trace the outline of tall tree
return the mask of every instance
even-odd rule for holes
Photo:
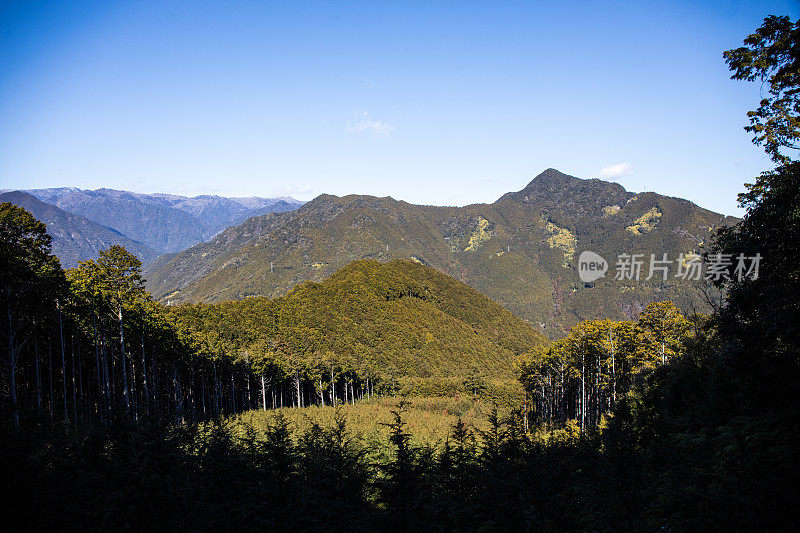
[[[118,320],[121,352],[123,398],[124,398],[126,413],[131,415],[131,401],[127,375],[128,368],[124,334],[124,316],[127,308],[131,307],[139,300],[146,299],[148,295],[144,288],[144,283],[141,273],[141,261],[120,245],[113,245],[107,250],[101,251],[97,261],[101,283],[101,291],[112,312]]]
[[[751,124],[744,129],[754,133],[753,143],[762,145],[773,160],[779,163],[788,163],[791,159],[783,150],[797,150],[800,139],[800,21],[794,22],[787,16],[768,16],[758,29],[744,40],[744,46],[724,52],[724,57],[729,67],[733,71],[732,80],[760,81],[767,86],[767,96],[761,100],[758,109],[748,112]]]
[[[731,332],[743,338],[757,339],[758,346],[800,345],[800,333],[797,326],[800,320],[800,270],[797,259],[800,255],[800,241],[797,236],[800,231],[800,167],[796,150],[800,141],[800,21],[793,22],[787,17],[770,16],[765,19],[761,27],[745,39],[743,47],[727,51],[724,55],[735,79],[767,83],[768,93],[757,109],[748,113],[752,124],[745,129],[754,133],[754,143],[763,145],[765,150],[781,166],[762,174],[739,195],[740,205],[748,211],[740,224],[718,231],[714,251],[732,256],[732,263],[728,277],[716,281],[730,290],[725,313],[736,326]],[[743,277],[737,269],[740,256],[748,261]],[[753,257],[764,258],[757,265],[753,264]]]
[[[16,373],[21,351],[33,330],[33,317],[63,289],[63,276],[58,259],[51,254],[51,238],[46,232],[46,227],[25,210],[11,203],[1,203],[0,208],[0,305],[2,310],[4,326],[2,330],[6,337],[8,354],[6,361],[11,414],[15,425],[19,427],[19,410],[17,390]]]

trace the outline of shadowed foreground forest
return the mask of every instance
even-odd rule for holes
[[[194,315],[157,305],[143,289],[138,259],[117,246],[65,273],[52,253],[44,225],[12,203],[0,206],[0,284],[5,350],[0,441],[0,522],[15,529],[211,529],[444,531],[795,530],[800,474],[800,338],[797,325],[800,319],[800,164],[792,158],[800,132],[800,25],[784,17],[769,17],[741,48],[724,53],[735,79],[763,82],[766,95],[747,126],[777,166],[756,179],[739,198],[747,214],[738,225],[718,230],[711,254],[762,256],[758,276],[737,278],[732,266],[715,281],[727,297],[710,317],[684,316],[670,303],[652,304],[634,324],[597,321],[580,324],[565,338],[545,346],[514,326],[495,335],[504,358],[491,364],[502,366],[512,352],[518,355],[516,394],[499,403],[490,384],[479,367],[448,387],[453,399],[394,398],[399,383],[367,358],[299,357],[290,340],[241,353],[238,336],[202,325],[202,308],[192,308]],[[440,428],[428,439],[416,437],[419,424]]]

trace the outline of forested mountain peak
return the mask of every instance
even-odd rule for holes
[[[505,194],[496,203],[516,202],[523,204],[540,206],[547,210],[557,211],[571,216],[594,217],[602,217],[609,208],[621,208],[636,195],[627,191],[619,184],[596,179],[583,179],[568,175],[551,168],[538,175],[522,190]]]

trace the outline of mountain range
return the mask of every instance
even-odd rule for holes
[[[252,218],[180,253],[162,256],[147,267],[148,288],[166,303],[236,300],[254,296],[276,297],[287,293],[294,285],[306,281],[321,281],[356,259],[374,259],[383,262],[401,258],[430,266],[477,289],[550,336],[558,336],[576,322],[591,318],[632,318],[651,301],[672,300],[686,309],[702,311],[708,307],[703,284],[674,278],[618,281],[613,278],[614,263],[619,254],[643,253],[645,258],[666,253],[674,260],[679,253],[701,252],[715,227],[734,223],[736,219],[706,210],[686,200],[650,192],[635,194],[617,184],[595,179],[584,180],[548,168],[521,190],[504,195],[494,203],[454,207],[415,205],[387,197],[322,195],[292,211],[274,212]],[[592,283],[581,283],[577,270],[577,256],[583,249],[598,252],[609,262],[612,273]]]
[[[22,202],[39,219],[45,221],[54,240],[54,249],[65,267],[74,266],[78,260],[96,258],[96,251],[112,244],[122,244],[146,263],[161,254],[179,251],[208,240],[225,228],[238,224],[250,217],[272,212],[283,212],[295,209],[303,203],[290,197],[272,198],[247,197],[241,198],[230,198],[209,195],[190,197],[166,194],[145,194],[109,189],[86,190],[69,187],[7,192],[3,195],[14,194],[18,202],[5,198],[14,203]]]
[[[122,245],[142,261],[147,262],[158,256],[157,252],[144,244],[135,241],[115,230],[101,225],[83,216],[68,212],[60,208],[42,201],[30,194],[19,191],[14,191],[0,194],[0,202],[9,202],[25,209],[46,225],[52,240],[53,253],[59,258],[63,267],[68,268],[77,266],[78,261],[97,257],[100,251],[116,244]]]

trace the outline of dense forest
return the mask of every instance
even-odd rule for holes
[[[65,272],[51,252],[44,225],[12,203],[0,205],[0,288],[5,346],[0,443],[0,519],[23,529],[197,529],[261,527],[273,530],[501,531],[622,530],[793,530],[800,493],[800,334],[800,271],[796,259],[800,250],[800,163],[793,158],[800,132],[800,22],[772,16],[741,47],[724,54],[735,79],[764,82],[765,95],[747,127],[777,166],[758,177],[739,198],[747,214],[740,223],[717,231],[710,253],[762,255],[758,276],[739,279],[730,271],[714,281],[727,297],[711,316],[685,315],[669,302],[651,304],[632,322],[597,320],[580,323],[564,338],[550,344],[480,298],[407,263],[355,263],[328,284],[304,284],[282,299],[163,308],[144,289],[138,260],[117,245]],[[435,316],[457,333],[468,325],[476,335],[467,339],[481,359],[490,348],[503,356],[456,378],[462,393],[479,396],[498,367],[517,374],[522,397],[494,409],[480,428],[458,420],[438,445],[415,444],[407,425],[407,403],[399,399],[388,423],[388,440],[374,444],[349,425],[341,404],[397,391],[396,375],[386,370],[388,351],[366,350],[371,340],[384,340],[376,325],[393,317],[408,335],[397,310],[417,309],[412,318],[424,330]],[[236,413],[280,407],[281,402],[298,406],[328,403],[335,413],[334,424],[297,428],[280,412],[258,426]],[[360,332],[344,309],[370,314],[365,302],[381,302]],[[407,350],[405,362],[417,347],[407,339],[394,339],[390,350]],[[410,368],[408,376],[426,377],[424,368]],[[353,298],[353,279],[366,294]],[[451,346],[451,357],[461,357],[463,347]]]
[[[572,419],[581,428],[594,427],[601,423],[603,415],[609,413],[638,380],[654,369],[683,354],[689,341],[705,319],[696,315],[689,320],[670,302],[653,303],[640,314],[637,322],[616,322],[608,320],[585,321],[574,327],[566,337],[526,355],[520,360],[520,379],[529,395],[530,405],[526,406],[526,412],[535,426],[560,427]]]
[[[63,272],[51,252],[44,226],[23,209],[7,202],[0,206],[6,264],[4,284],[9,356],[7,363],[8,410],[16,427],[46,419],[70,426],[119,423],[137,424],[145,419],[195,421],[255,408],[349,403],[378,394],[459,393],[478,381],[482,390],[501,398],[521,393],[512,369],[516,356],[547,342],[530,326],[478,292],[431,269],[406,260],[383,264],[373,261],[355,262],[321,284],[305,283],[280,299],[255,298],[212,305],[201,304],[166,307],[154,301],[144,288],[139,260],[119,245],[101,252],[97,260],[81,261],[77,267]]]

